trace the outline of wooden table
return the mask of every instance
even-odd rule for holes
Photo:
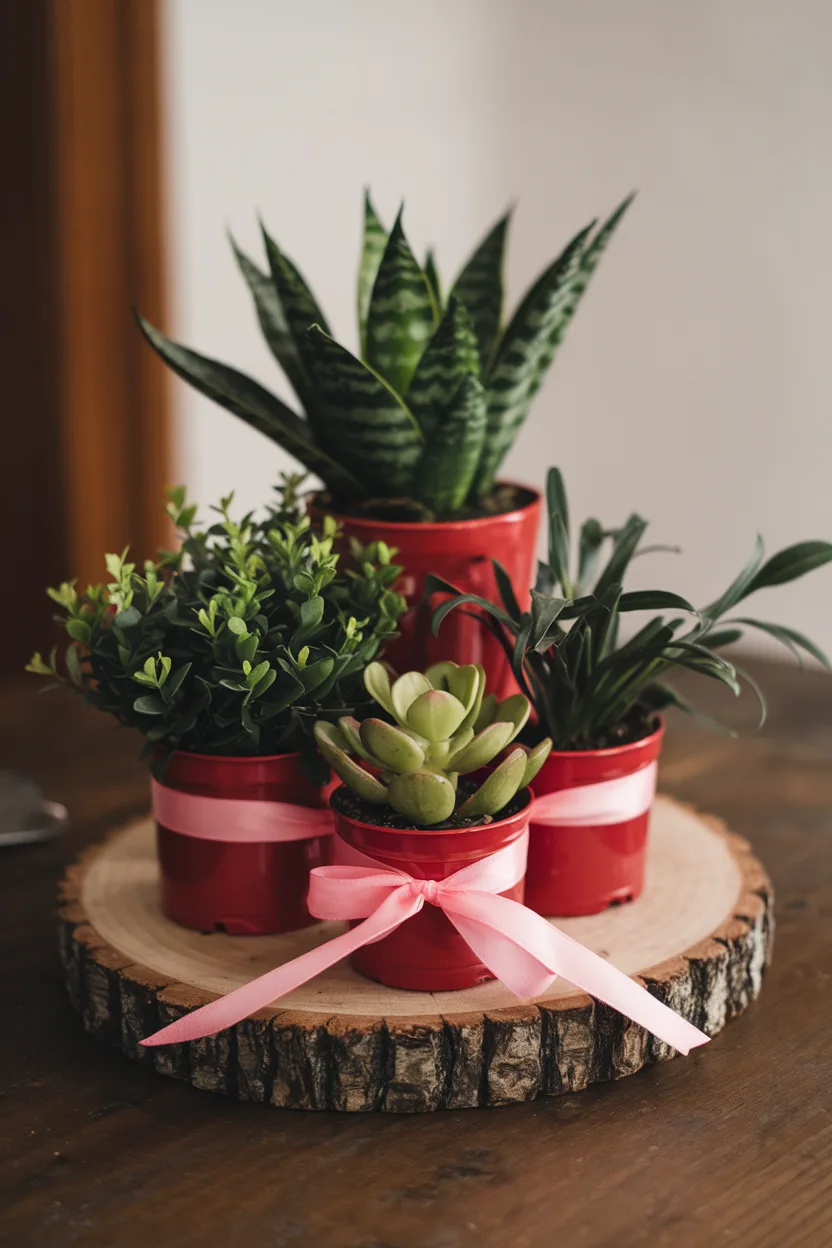
[[[737,743],[674,720],[662,773],[662,788],[723,817],[751,841],[775,880],[778,924],[775,958],[760,1000],[703,1051],[580,1094],[508,1108],[411,1116],[309,1114],[225,1101],[142,1069],[86,1036],[65,1000],[55,957],[54,888],[65,862],[114,824],[146,808],[146,789],[134,739],[60,695],[32,696],[31,686],[0,693],[0,767],[26,771],[72,811],[73,831],[58,843],[0,851],[2,1003],[0,1041],[0,1244],[13,1248],[252,1245],[261,1248],[548,1248],[561,1242],[588,1248],[730,1244],[761,1248],[821,1248],[832,1240],[832,683],[820,674],[758,664],[754,668],[771,694],[771,719],[762,733],[750,736],[753,698],[734,707],[717,696],[720,711],[748,733]]]

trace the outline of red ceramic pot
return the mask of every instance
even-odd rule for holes
[[[494,978],[439,908],[426,903],[420,911],[389,935],[351,954],[351,964],[363,975],[391,987],[421,991],[442,991],[466,988]],[[522,836],[528,824],[530,792],[522,810],[509,818],[462,830],[400,830],[374,826],[348,817],[333,807],[336,835],[352,847],[389,866],[401,868],[417,879],[442,880],[468,865],[494,853]],[[501,895],[522,902],[524,889],[522,880]]]
[[[431,636],[430,615],[445,595],[437,595],[423,602],[425,578],[431,572],[458,586],[464,592],[472,592],[494,602],[500,602],[491,563],[493,557],[506,568],[521,607],[528,606],[540,513],[540,494],[531,488],[516,486],[522,504],[511,512],[475,519],[429,523],[395,522],[334,514],[343,531],[345,544],[353,537],[363,543],[381,539],[397,550],[396,561],[405,568],[398,587],[409,607],[399,624],[401,636],[386,648],[385,657],[396,671],[421,670],[439,660],[483,664],[486,672],[486,688],[502,697],[516,689],[502,647],[488,631],[459,609],[444,620],[438,639]]]
[[[636,899],[643,889],[649,814],[648,810],[634,818],[614,824],[551,827],[531,821],[525,904],[545,916],[575,916],[599,913],[612,904]],[[658,761],[664,732],[663,721],[655,732],[636,743],[595,751],[552,752],[531,786],[536,798],[550,793],[627,777]]]
[[[232,934],[259,935],[295,930],[313,922],[306,905],[309,869],[329,862],[332,837],[318,836],[306,840],[285,842],[222,842],[185,835],[157,823],[157,841],[161,875],[162,910],[167,917],[184,926],[206,932],[222,930]],[[285,802],[322,809],[326,806],[329,789],[321,790],[302,776],[299,753],[265,757],[220,757],[177,751],[171,757],[161,782],[181,793],[216,798]]]

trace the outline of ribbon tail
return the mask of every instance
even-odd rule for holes
[[[445,912],[481,959],[516,996],[529,997],[542,995],[557,975],[640,1025],[683,1054],[710,1040],[707,1035],[656,998],[627,975],[549,923],[546,919],[509,898],[472,892],[454,896],[452,906]],[[543,983],[542,969],[549,971],[549,982],[528,992],[529,983]]]
[[[361,923],[320,946],[265,974],[173,1022],[140,1042],[142,1046],[150,1047],[165,1044],[186,1042],[209,1036],[230,1027],[311,979],[361,947],[381,938],[397,928],[421,907],[423,898],[408,896],[408,889],[398,887]]]

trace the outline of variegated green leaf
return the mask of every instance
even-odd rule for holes
[[[364,484],[369,494],[407,495],[412,485],[414,470],[422,452],[423,438],[417,422],[403,401],[376,373],[330,337],[316,325],[307,334],[309,357],[312,361],[316,388],[316,405],[313,419],[316,438],[327,453],[335,457]]]
[[[507,213],[494,226],[476,248],[461,270],[451,291],[466,307],[472,319],[484,370],[489,360],[500,329],[503,299],[503,278],[506,235],[511,213]]]
[[[308,338],[306,331],[315,323],[329,334],[328,325],[315,298],[304,279],[291,260],[283,254],[261,221],[261,230],[272,276],[289,332],[308,375],[313,377],[313,371],[307,353]]]
[[[371,202],[369,191],[365,191],[365,204],[363,244],[358,276],[357,297],[357,307],[360,345],[362,357],[366,352],[366,325],[372,291],[387,242],[387,233]]]
[[[455,297],[451,295],[446,312],[424,352],[408,389],[407,403],[429,441],[435,430],[444,420],[446,412],[466,375],[479,373],[479,353],[471,319],[465,308]]]
[[[338,497],[350,499],[361,495],[360,479],[313,441],[310,426],[278,398],[252,379],[232,368],[203,356],[170,340],[137,313],[137,321],[147,341],[176,374],[200,392],[227,409],[289,452],[309,471],[317,474]]]
[[[485,392],[478,378],[469,373],[463,380],[442,421],[433,432],[416,469],[415,496],[440,516],[452,513],[460,508],[467,498],[482,454],[487,429]]]
[[[436,307],[441,312],[443,307],[442,288],[441,281],[433,249],[429,249],[425,258],[424,272],[432,293]]]
[[[238,265],[251,293],[261,330],[272,353],[283,369],[301,403],[308,407],[310,401],[311,389],[293,337],[288,326],[273,278],[258,267],[237,245],[233,237],[229,235]]]
[[[555,350],[561,342],[604,252],[608,246],[615,231],[635,196],[633,191],[615,210],[584,249],[583,255],[556,333]]]
[[[367,317],[365,359],[400,395],[405,395],[422,353],[433,332],[437,311],[428,281],[414,256],[403,231],[400,211],[386,245],[373,288]]]
[[[476,493],[481,497],[491,488],[498,468],[511,446],[553,358],[559,326],[583,252],[583,246],[593,227],[593,223],[573,238],[560,255],[539,278],[525,296],[502,337],[487,378],[488,402],[488,431],[485,448],[475,484]]]

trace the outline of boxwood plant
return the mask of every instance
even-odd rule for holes
[[[259,523],[250,512],[237,521],[231,516],[232,495],[213,508],[218,520],[202,529],[182,487],[170,491],[167,511],[183,537],[181,547],[138,566],[125,553],[105,556],[109,581],[79,591],[73,581],[47,591],[61,611],[56,617],[70,638],[60,663],[57,646],[47,661],[35,653],[27,670],[68,683],[88,703],[143,733],[150,751],[159,746],[228,756],[290,752],[309,739],[316,717],[343,715],[365,700],[363,670],[395,632],[404,602],[393,586],[399,571],[383,542],[357,551],[356,570],[343,571],[333,550],[336,523],[327,517],[318,533],[298,508],[296,477],[285,482],[282,502]]]
[[[366,689],[391,720],[368,716],[361,724],[352,716],[340,717],[336,723],[318,721],[314,735],[322,754],[342,781],[369,809],[357,812],[372,823],[378,818],[379,808],[389,808],[404,820],[404,826],[431,827],[441,823],[489,820],[505,809],[519,791],[534,778],[551,750],[551,741],[545,740],[531,751],[518,747],[506,751],[505,757],[483,778],[460,786],[458,779],[487,767],[517,736],[530,716],[529,700],[519,693],[498,702],[494,695],[485,695],[485,670],[479,665],[459,666],[447,660],[434,665],[424,673],[410,671],[392,681],[381,662],[370,663],[364,675]]]
[[[622,585],[633,558],[659,548],[642,545],[648,522],[634,513],[619,527],[610,529],[591,518],[580,527],[576,560],[571,557],[569,516],[563,478],[555,467],[548,473],[548,562],[540,563],[529,610],[520,608],[503,567],[493,561],[503,605],[496,605],[472,594],[461,594],[451,585],[433,576],[425,591],[446,590],[454,594],[436,609],[431,623],[435,634],[450,611],[477,606],[482,620],[503,645],[519,685],[533,703],[542,730],[550,734],[557,750],[593,749],[635,740],[652,730],[656,710],[671,706],[699,714],[667,681],[675,670],[685,669],[719,681],[738,695],[743,681],[753,688],[759,700],[761,725],[767,712],[764,695],[750,675],[720,651],[741,639],[748,629],[758,630],[777,640],[799,659],[807,653],[829,670],[829,661],[819,647],[797,630],[744,614],[740,604],[758,590],[790,582],[832,560],[832,544],[819,540],[802,541],[766,558],[762,539],[758,536],[751,558],[723,593],[699,610],[683,597],[665,590],[626,591]],[[622,614],[660,611],[624,640],[618,635]]]
[[[405,236],[401,211],[388,233],[367,196],[357,291],[359,354],[355,355],[333,337],[321,308],[295,265],[262,226],[268,272],[231,242],[268,347],[293,387],[300,412],[239,371],[173,342],[140,316],[138,321],[149,343],[180,377],[284,448],[323,481],[335,508],[417,520],[461,516],[514,506],[512,493],[495,488],[496,475],[514,440],[601,257],[632,198],[627,198],[597,230],[595,221],[580,231],[533,283],[506,325],[503,321],[503,265],[509,215],[498,221],[464,264],[445,296],[432,252],[419,264]]]

